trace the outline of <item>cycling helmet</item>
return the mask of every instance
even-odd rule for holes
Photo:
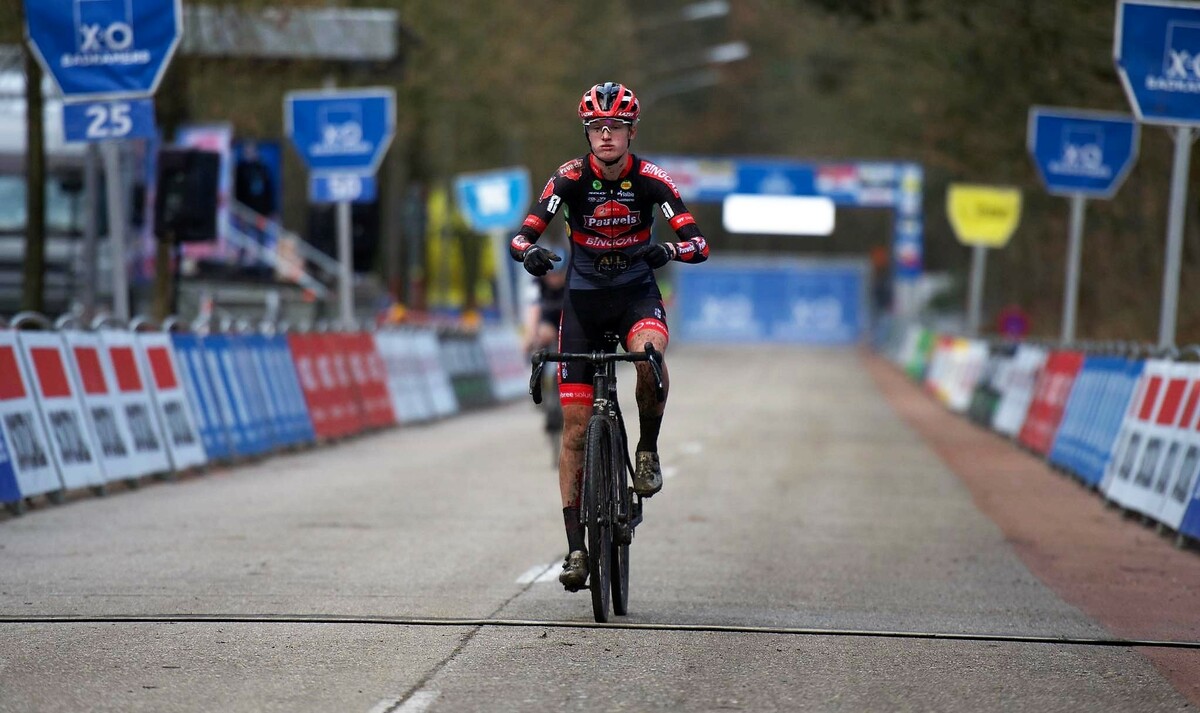
[[[640,104],[633,91],[621,84],[612,82],[595,85],[584,93],[578,108],[579,117],[585,125],[593,119],[612,118],[636,124],[640,113]]]

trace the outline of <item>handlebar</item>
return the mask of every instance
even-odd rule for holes
[[[541,381],[545,362],[585,362],[597,365],[618,362],[649,362],[655,379],[656,396],[661,403],[665,398],[664,388],[662,380],[662,354],[653,348],[651,344],[646,344],[643,352],[614,353],[604,352],[576,353],[562,353],[540,350],[531,356],[532,372],[530,380],[529,392],[535,404],[542,404]]]

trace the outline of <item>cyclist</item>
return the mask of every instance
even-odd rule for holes
[[[555,215],[564,211],[570,250],[566,290],[558,345],[561,352],[602,351],[605,332],[617,332],[626,351],[641,350],[648,344],[665,353],[669,335],[661,296],[653,271],[674,260],[700,263],[708,258],[708,245],[670,177],[659,167],[630,153],[630,144],[636,136],[641,106],[633,92],[620,83],[608,82],[587,89],[577,107],[590,152],[565,163],[552,176],[510,245],[510,254],[535,276],[543,275],[562,257],[536,243]],[[587,577],[587,562],[580,513],[580,500],[585,432],[592,406],[593,366],[564,362],[558,375],[565,422],[559,469],[560,491],[569,550],[559,580],[570,591],[582,589]],[[639,496],[650,497],[663,487],[657,443],[669,380],[663,367],[664,402],[657,399],[649,363],[638,363],[636,390],[640,428],[633,485]],[[651,243],[651,227],[657,206],[680,241]]]

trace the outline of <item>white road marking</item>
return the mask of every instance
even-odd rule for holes
[[[555,567],[560,565],[560,562],[556,561],[548,564],[538,565],[532,566],[516,579],[516,584],[524,584],[553,581],[556,579],[556,572]]]
[[[671,466],[667,466],[662,468],[663,478],[668,480],[678,474],[678,468]]]
[[[687,455],[695,455],[701,453],[703,450],[703,443],[696,441],[690,441],[681,444],[679,448],[681,453]]]
[[[368,713],[423,713],[437,698],[440,692],[430,689],[423,689],[413,694],[400,706],[400,697],[380,700]]]
[[[430,707],[439,695],[439,691],[428,689],[422,689],[411,696],[395,713],[421,713]]]

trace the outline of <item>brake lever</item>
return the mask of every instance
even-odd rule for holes
[[[665,400],[665,391],[662,376],[662,354],[656,350],[651,344],[647,343],[644,348],[655,379],[655,387],[657,400],[661,403]]]
[[[532,371],[529,386],[529,392],[534,403],[539,406],[542,402],[542,376],[544,368],[544,363],[545,350],[539,350],[531,356]]]

